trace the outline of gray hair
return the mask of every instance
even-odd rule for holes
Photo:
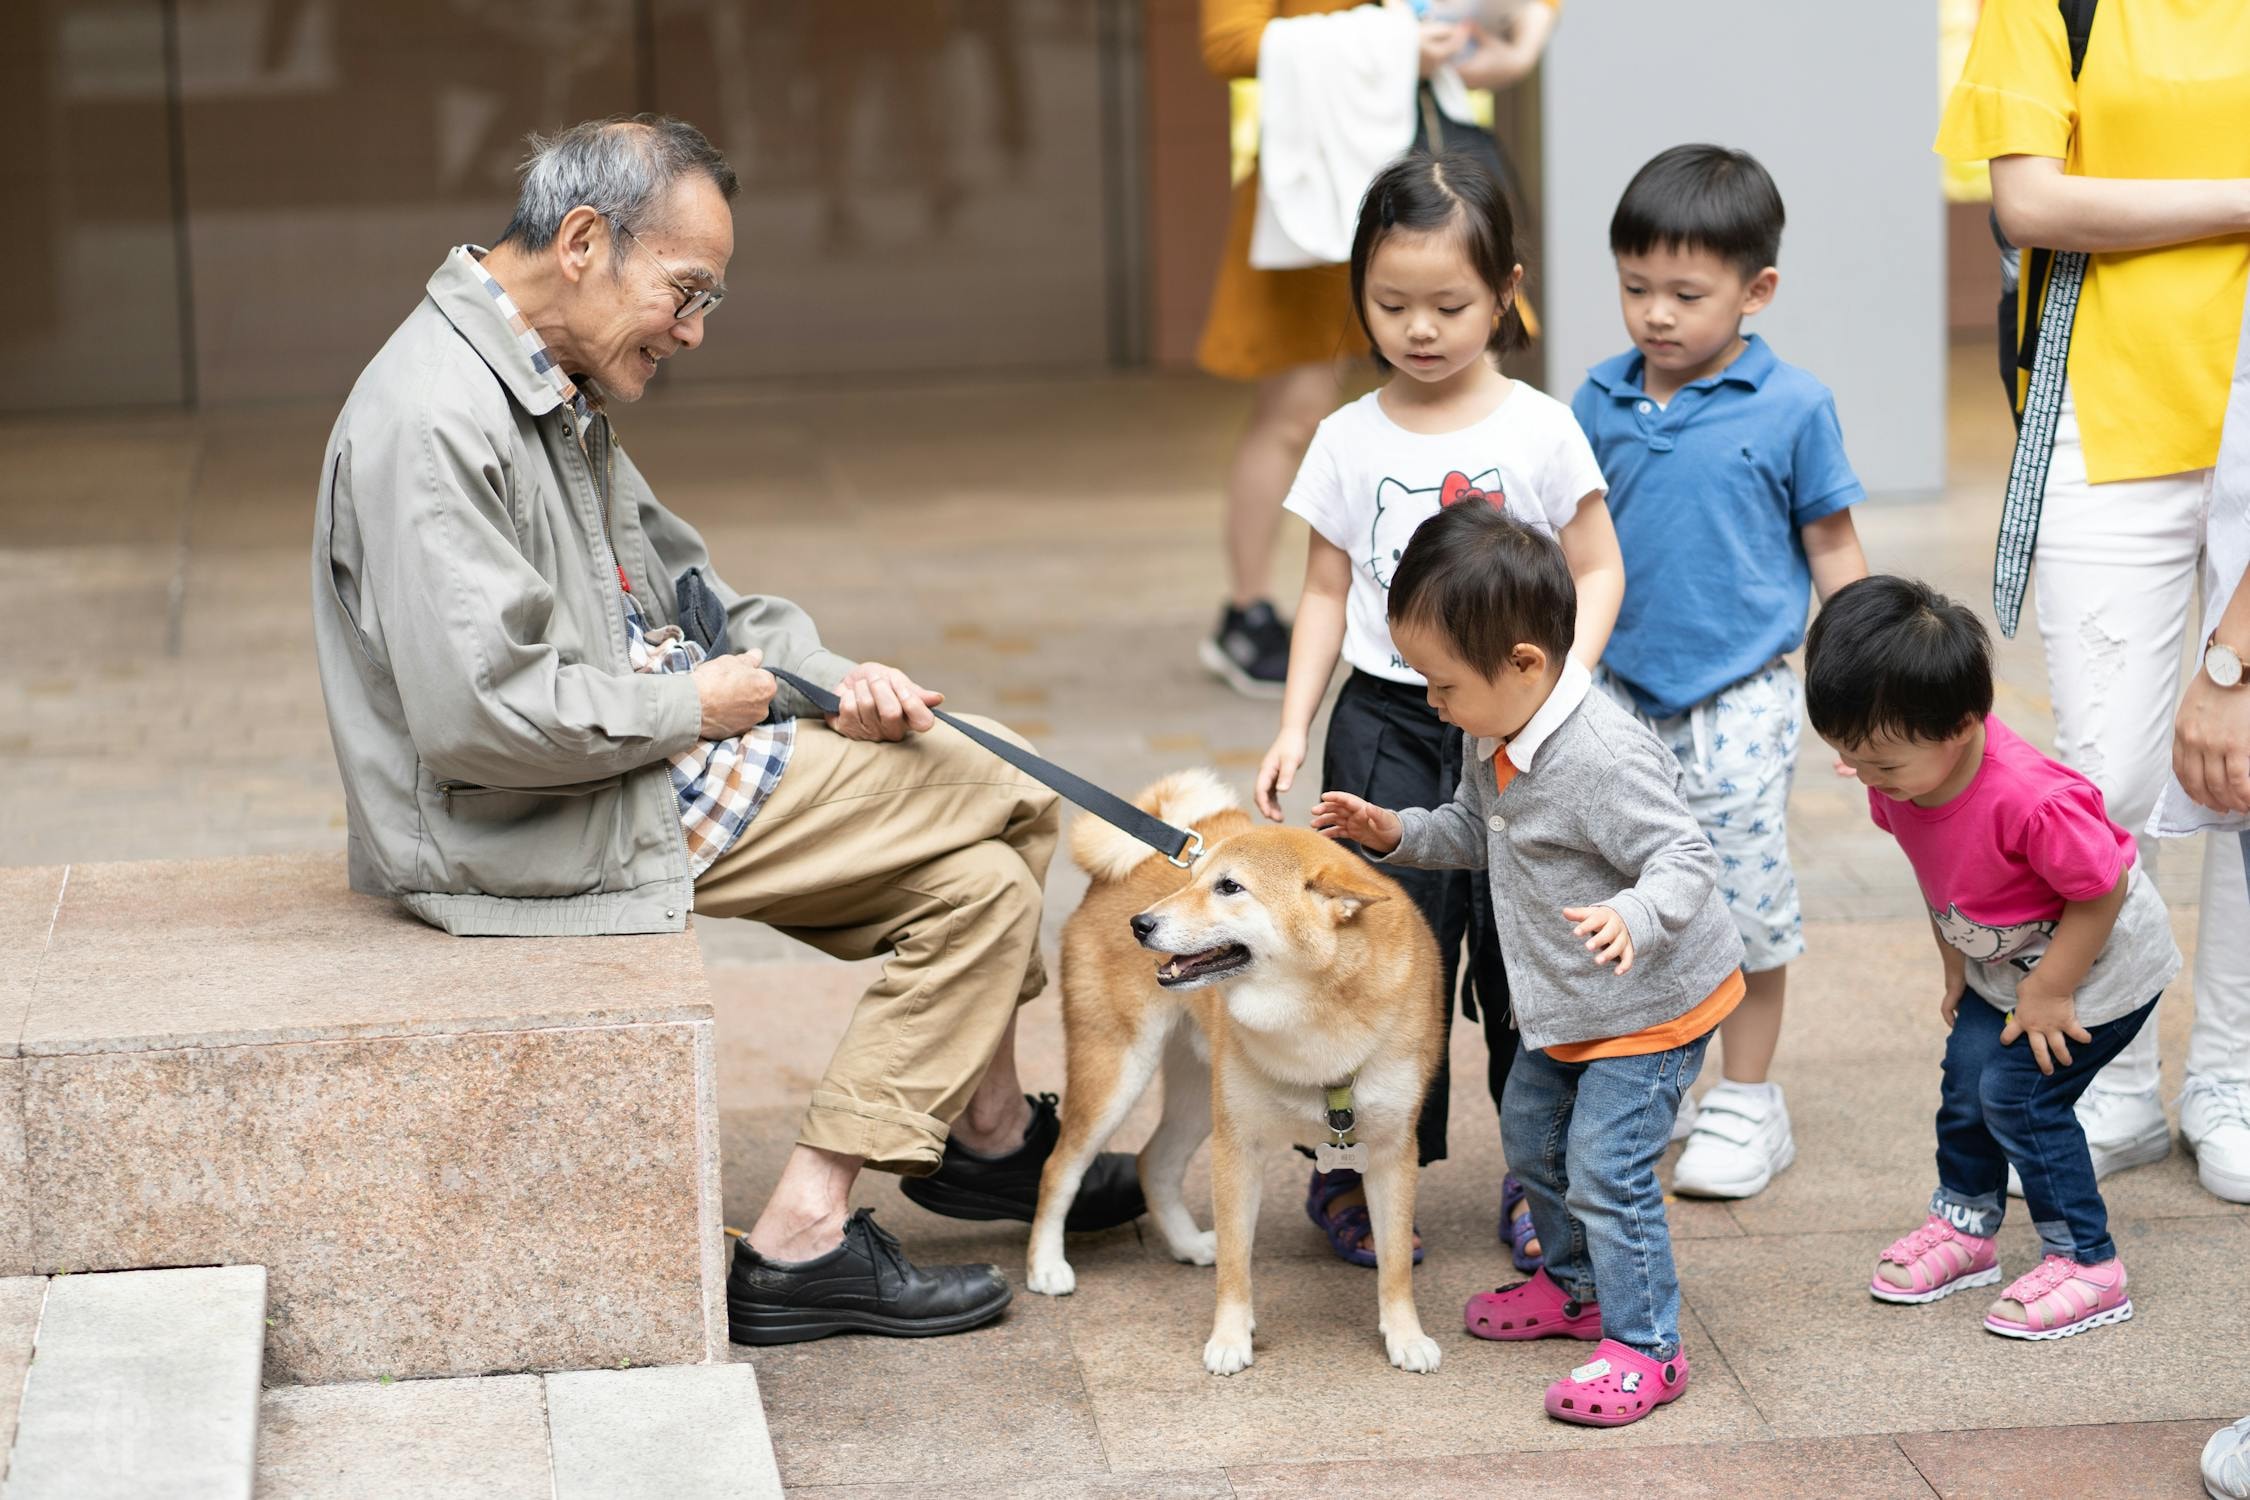
[[[692,172],[703,172],[729,201],[739,188],[737,175],[714,145],[695,127],[675,118],[647,113],[583,122],[549,136],[533,134],[527,138],[532,152],[521,166],[522,184],[514,214],[498,241],[534,252],[552,244],[566,215],[580,205],[591,207],[631,233],[645,227],[656,217],[679,179]]]

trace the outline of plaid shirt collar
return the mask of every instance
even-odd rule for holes
[[[481,261],[488,252],[484,247],[466,244],[455,247],[451,254],[486,290],[531,366],[563,402],[571,406],[582,419],[588,416],[595,407],[586,394],[560,367],[549,348],[500,283],[486,271]]]

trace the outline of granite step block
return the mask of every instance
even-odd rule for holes
[[[0,1500],[247,1500],[253,1489],[266,1309],[266,1275],[258,1265],[56,1277],[47,1286],[33,1361],[25,1381],[14,1446]]]
[[[546,1377],[547,1409],[555,1500],[780,1500],[783,1491],[752,1365],[741,1363],[554,1374]]]
[[[281,1385],[697,1363],[726,1348],[711,1012],[694,935],[474,940],[453,938],[348,887],[339,857],[285,857],[74,866],[28,1000],[19,1055],[0,1057],[0,1274],[262,1264],[270,1273],[266,1380]],[[0,983],[8,939],[0,921]]]

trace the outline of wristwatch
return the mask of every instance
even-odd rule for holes
[[[2215,634],[2207,641],[2203,659],[2203,671],[2211,682],[2222,688],[2235,688],[2244,682],[2244,664],[2242,655],[2234,648],[2217,641]]]

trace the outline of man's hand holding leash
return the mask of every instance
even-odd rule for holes
[[[698,692],[701,714],[699,736],[706,740],[722,740],[742,734],[764,722],[779,683],[762,667],[763,652],[754,649],[712,657],[697,665],[691,673]]]
[[[835,688],[840,711],[827,719],[829,726],[847,738],[866,741],[902,741],[907,735],[928,732],[938,722],[930,710],[944,703],[944,693],[919,687],[902,670],[867,661],[854,668]]]

